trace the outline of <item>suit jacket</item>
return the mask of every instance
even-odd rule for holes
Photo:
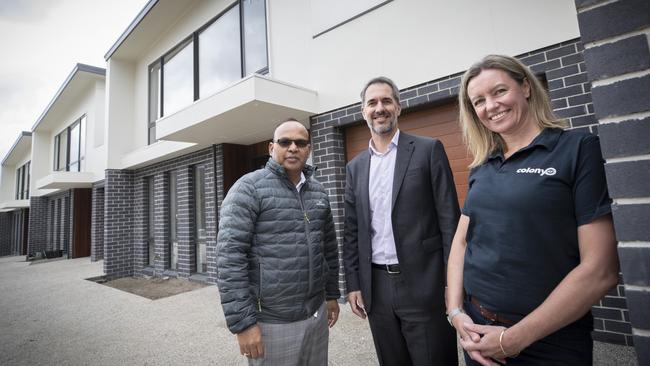
[[[400,132],[398,143],[393,183],[391,219],[397,255],[404,280],[406,293],[425,307],[444,306],[445,266],[460,214],[453,177],[443,145],[439,140],[411,135]],[[361,290],[366,310],[370,313],[372,304],[371,263],[372,254],[369,191],[370,152],[366,149],[352,160],[346,167],[345,220],[343,254],[348,292]]]

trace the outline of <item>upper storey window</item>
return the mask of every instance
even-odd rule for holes
[[[238,80],[253,73],[268,73],[265,0],[240,0],[199,29],[149,66],[149,94],[148,143],[155,143],[155,123],[159,118],[173,113],[201,98],[211,95]]]
[[[85,152],[85,134],[86,116],[84,115],[54,137],[54,152],[53,171],[73,171],[77,172],[81,171],[81,163],[84,158]]]
[[[30,161],[29,161],[16,170],[16,185],[15,198],[16,200],[29,199],[30,170]]]

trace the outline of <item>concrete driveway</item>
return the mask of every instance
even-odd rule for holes
[[[181,364],[200,365],[247,365],[246,360],[239,353],[235,338],[227,329],[219,301],[217,287],[211,286],[154,301],[89,281],[84,279],[102,275],[102,262],[90,262],[89,258],[53,261],[31,265],[24,261],[24,257],[1,257],[0,262],[0,365],[177,365]],[[344,366],[357,365],[378,365],[368,325],[350,312],[349,307],[342,305],[341,318],[330,334],[330,365]],[[634,365],[632,348],[603,344],[595,346],[596,365]]]

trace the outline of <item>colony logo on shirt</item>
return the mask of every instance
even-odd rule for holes
[[[325,204],[324,199],[323,201],[322,199],[318,201],[316,205],[316,207],[327,207],[326,202]]]
[[[516,170],[516,173],[521,174],[538,174],[541,176],[552,176],[556,174],[557,173],[556,169],[552,167],[546,168],[534,168],[529,167],[525,168],[521,168]]]

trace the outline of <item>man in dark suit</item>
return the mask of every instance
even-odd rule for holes
[[[456,335],[445,319],[445,264],[460,214],[453,178],[443,146],[439,140],[411,135],[398,131],[397,120],[401,110],[398,87],[389,79],[381,76],[368,81],[361,94],[363,116],[372,132],[369,148],[358,155],[347,166],[345,198],[345,224],[343,253],[349,302],[354,313],[362,318],[368,317],[379,361],[382,366],[429,365],[457,365]]]

